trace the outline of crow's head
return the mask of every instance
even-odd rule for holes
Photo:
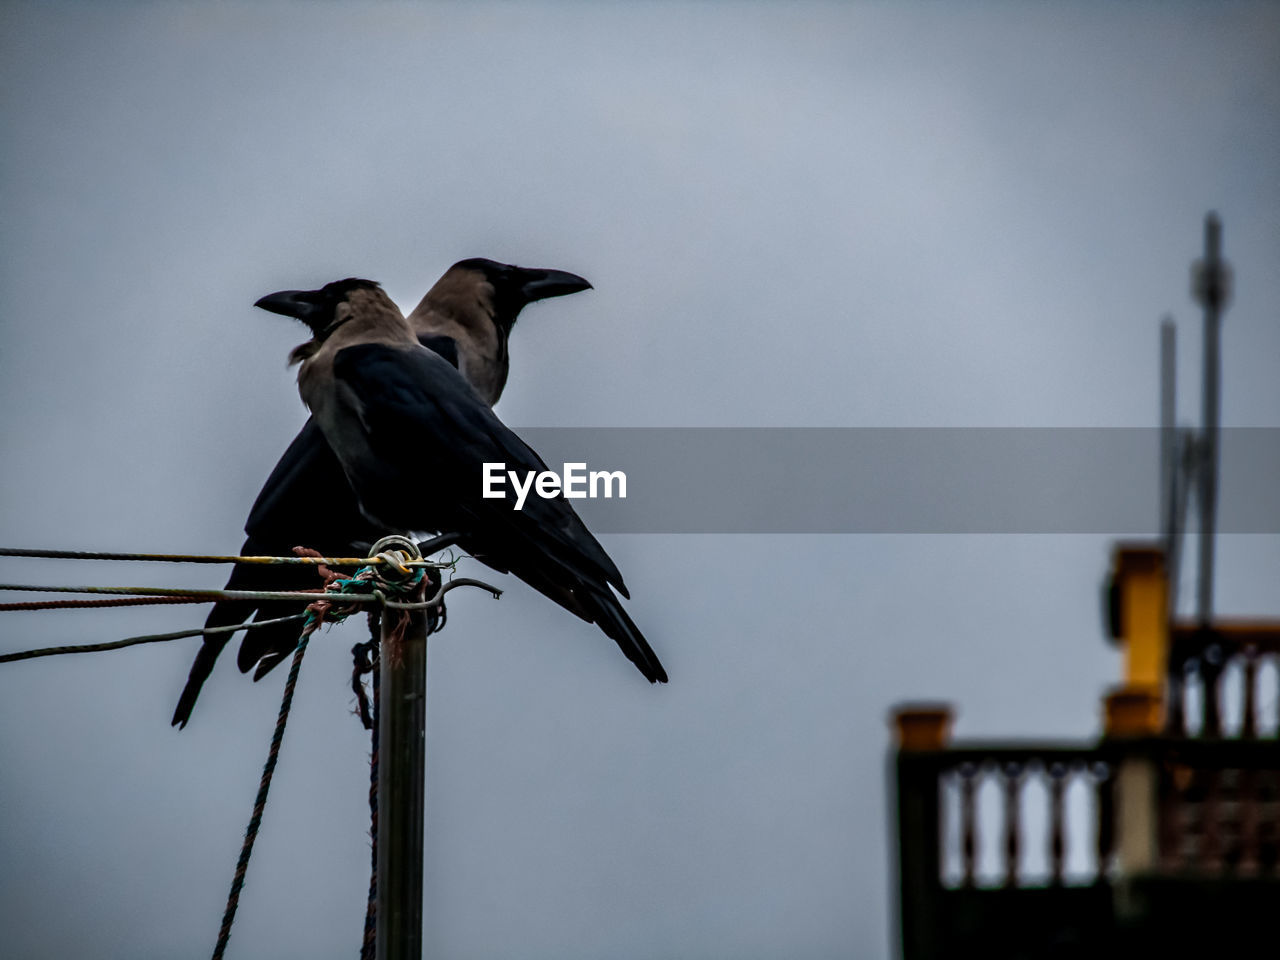
[[[381,291],[380,285],[372,281],[354,277],[329,283],[316,290],[289,290],[272,293],[256,301],[255,306],[271,312],[297,319],[306,324],[317,338],[322,338],[327,332],[350,316],[354,302],[359,300],[364,292]]]
[[[433,299],[449,300],[454,313],[479,307],[504,334],[508,334],[523,307],[534,301],[570,294],[591,288],[591,284],[582,277],[560,270],[520,267],[482,258],[469,258],[454,264],[432,291]]]

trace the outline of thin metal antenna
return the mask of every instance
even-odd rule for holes
[[[1165,551],[1169,581],[1168,600],[1170,613],[1176,610],[1179,572],[1181,525],[1179,487],[1183,481],[1181,467],[1181,442],[1175,425],[1176,413],[1176,329],[1172,316],[1166,314],[1160,325],[1160,436],[1159,451],[1160,463],[1159,518],[1162,538],[1165,542]]]
[[[1160,328],[1160,396],[1159,421],[1161,430],[1159,451],[1160,461],[1160,520],[1162,537],[1168,540],[1172,534],[1173,520],[1174,487],[1176,472],[1175,402],[1176,394],[1176,329],[1172,316],[1166,315],[1162,320]]]
[[[1193,295],[1204,309],[1204,336],[1202,398],[1203,411],[1199,455],[1198,486],[1200,510],[1198,616],[1201,627],[1209,627],[1212,618],[1214,550],[1216,516],[1220,405],[1220,335],[1221,315],[1230,297],[1231,276],[1229,267],[1221,258],[1221,223],[1215,212],[1205,216],[1205,256],[1193,265]]]

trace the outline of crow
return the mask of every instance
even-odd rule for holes
[[[667,675],[647,641],[617,599],[630,596],[619,570],[562,495],[551,498],[529,497],[518,511],[510,489],[502,499],[483,496],[483,464],[496,462],[524,474],[548,469],[540,457],[498,418],[463,376],[440,355],[420,345],[409,323],[375,282],[352,278],[312,291],[283,291],[260,299],[258,307],[301,320],[312,330],[313,338],[293,350],[290,360],[299,363],[298,391],[343,469],[363,516],[378,529],[391,532],[452,531],[461,534],[459,545],[487,566],[514,575],[585,620],[599,625],[650,682],[667,682]]]
[[[501,397],[509,372],[508,338],[519,313],[530,302],[590,289],[592,285],[580,276],[560,270],[520,267],[474,257],[450,266],[407,318],[419,342],[455,366],[485,404],[492,406]],[[241,555],[287,555],[294,545],[307,545],[326,555],[345,555],[379,538],[383,532],[362,514],[340,466],[314,419],[309,419],[274,467],[249,513]],[[298,639],[299,624],[292,622],[247,631],[236,662],[243,673],[257,666],[254,677],[257,681],[291,653]],[[227,582],[226,589],[266,591],[313,589],[319,585],[312,567],[236,565]],[[230,634],[208,634],[194,661],[171,723],[184,728],[197,698]],[[207,628],[282,617],[298,611],[290,604],[226,600],[215,604],[206,621]]]

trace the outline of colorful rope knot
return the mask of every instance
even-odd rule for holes
[[[341,603],[341,596],[375,596],[382,602],[389,598],[409,598],[417,592],[427,575],[427,568],[410,568],[403,565],[404,561],[412,558],[398,551],[387,551],[377,555],[386,562],[384,567],[365,566],[349,577],[338,575],[323,566],[319,568],[326,581],[324,590],[335,598],[318,600],[308,605],[300,637],[311,636],[324,622],[339,623],[364,608],[358,603]]]

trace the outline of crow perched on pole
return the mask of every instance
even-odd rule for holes
[[[500,398],[509,373],[508,337],[519,313],[530,302],[591,289],[586,279],[564,271],[512,266],[477,257],[457,262],[437,281],[407,319],[418,341],[457,368],[483,403],[492,406]],[[307,545],[327,555],[349,555],[356,544],[370,543],[386,532],[364,516],[341,468],[318,425],[309,419],[270,474],[249,514],[241,555],[287,555],[294,545]],[[255,681],[291,654],[298,637],[297,623],[284,623],[247,632],[237,662],[242,673],[256,667]],[[306,589],[317,586],[313,569],[289,566],[240,565],[232,570],[227,589],[272,591]],[[197,654],[171,723],[185,727],[197,697],[230,634],[208,635]],[[205,627],[228,626],[252,619],[270,619],[296,612],[284,603],[260,605],[252,601],[221,601],[211,609]]]
[[[616,566],[563,497],[529,497],[521,510],[514,509],[515,493],[496,498],[483,496],[483,463],[500,462],[525,474],[547,470],[542,459],[498,418],[455,367],[419,343],[411,326],[375,282],[349,278],[313,291],[284,291],[258,300],[259,307],[301,320],[312,330],[314,338],[294,349],[290,359],[300,363],[299,391],[353,488],[362,515],[381,529],[405,531],[458,531],[462,548],[498,572],[510,572],[588,622],[596,622],[650,682],[666,682],[666,671],[615,595],[630,596]]]

